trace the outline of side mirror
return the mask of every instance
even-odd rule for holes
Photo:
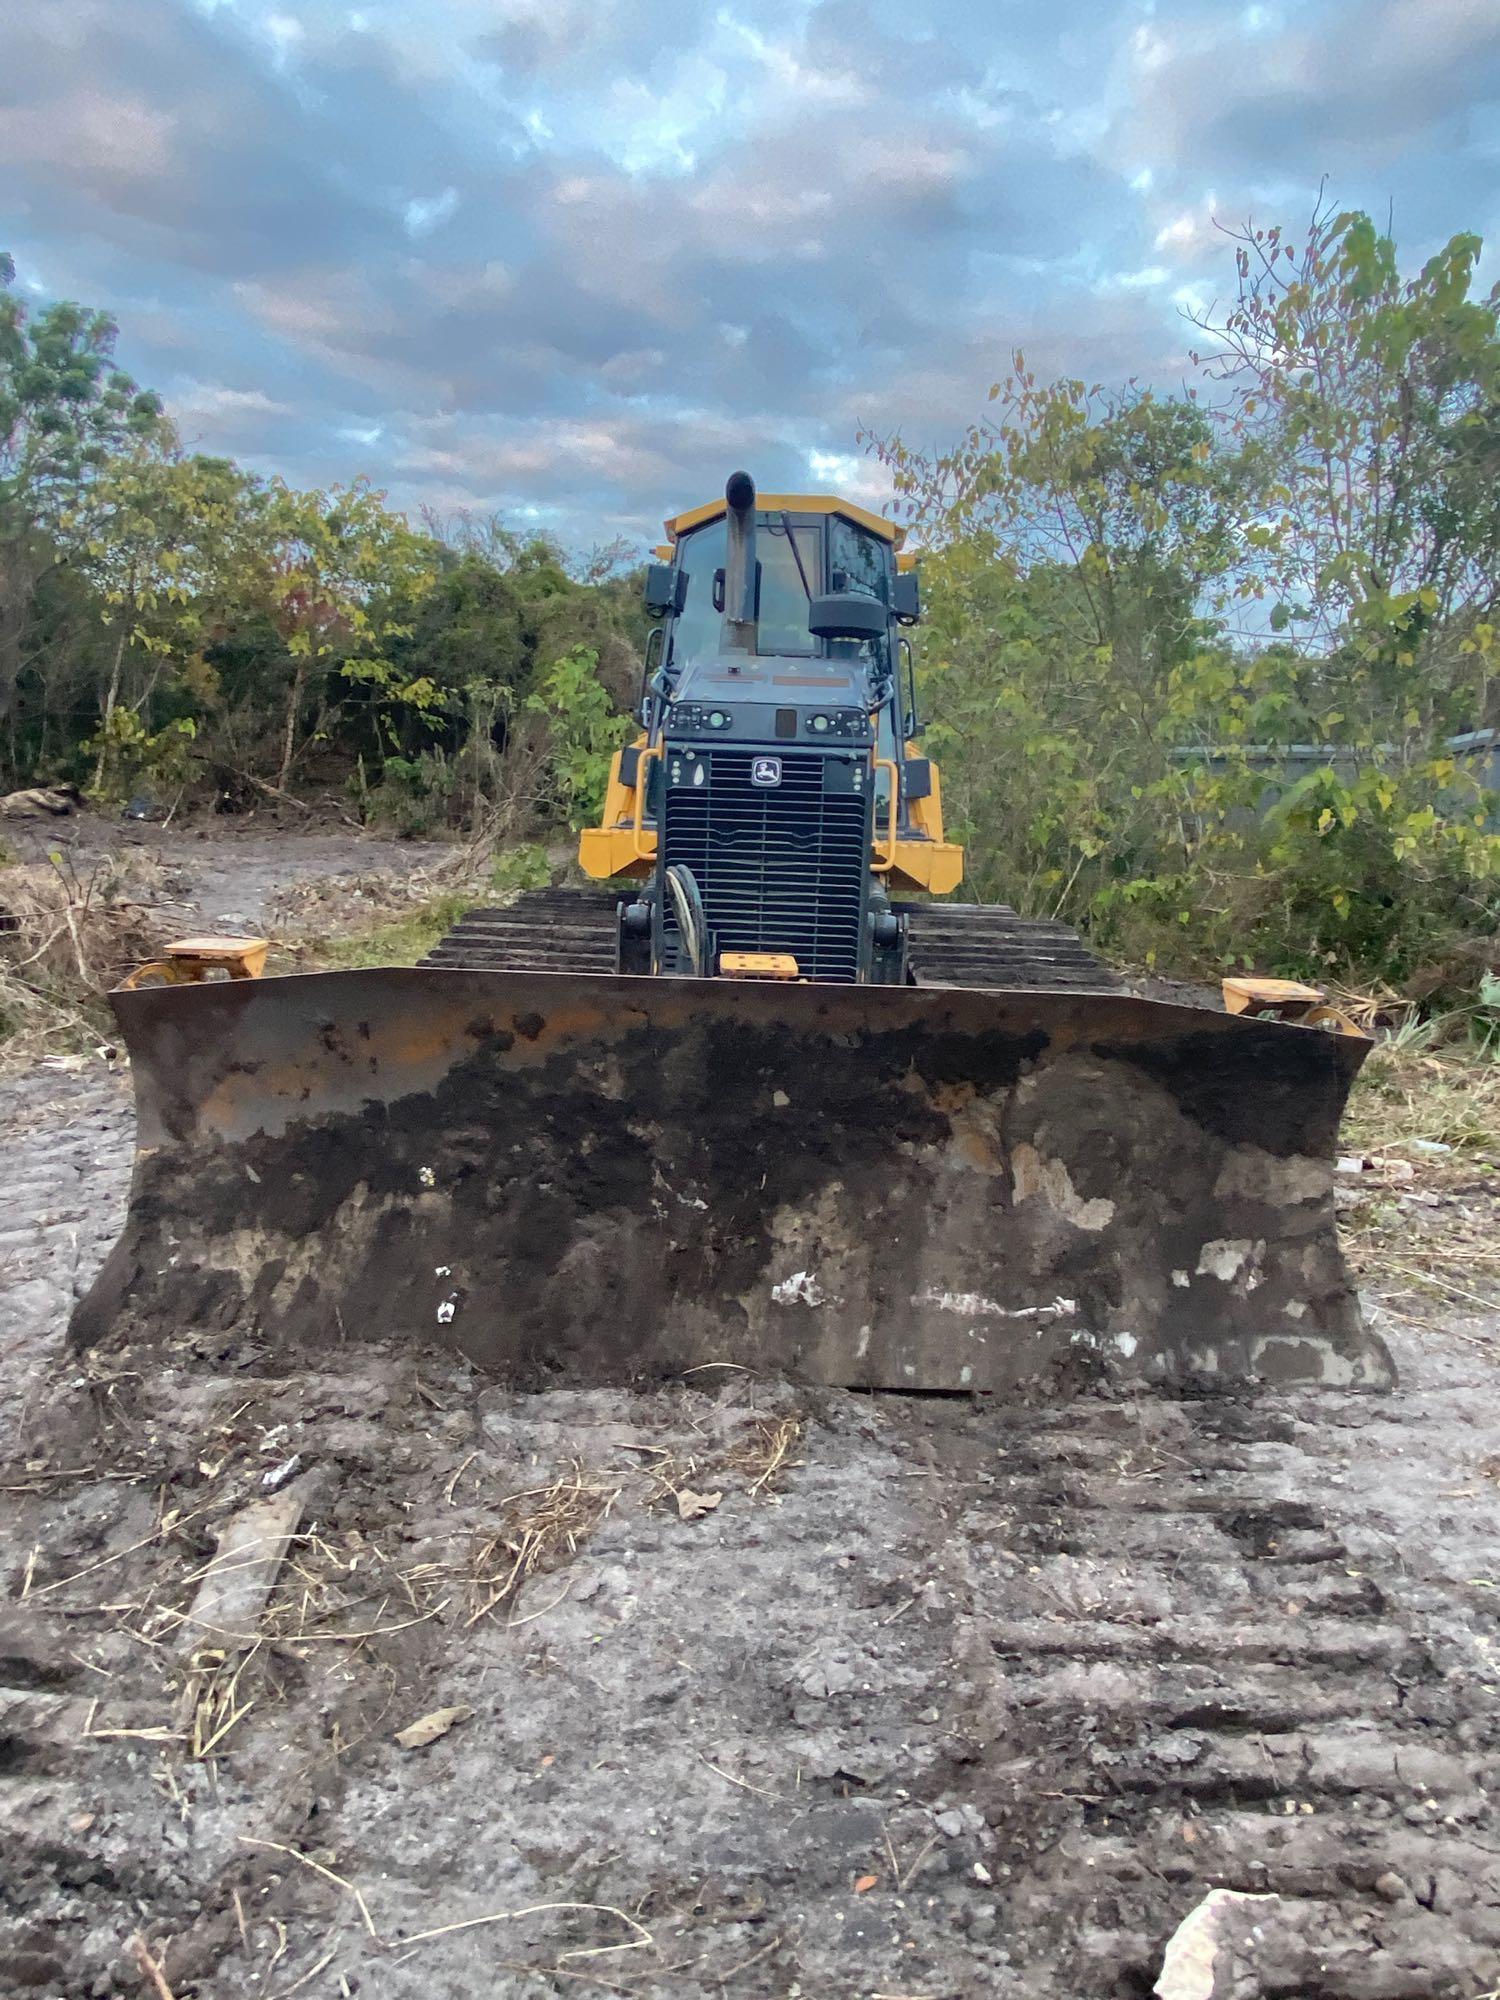
[[[889,615],[885,606],[877,599],[860,593],[835,592],[814,597],[810,600],[808,622],[810,632],[817,638],[868,641],[884,636],[887,632]]]
[[[666,563],[654,562],[647,566],[644,589],[644,606],[648,615],[657,618],[665,617],[669,613],[680,614],[684,607],[688,582],[688,573]]]
[[[917,623],[920,617],[920,600],[918,574],[911,570],[897,573],[894,582],[892,610],[898,622],[907,625]]]

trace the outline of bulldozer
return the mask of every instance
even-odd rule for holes
[[[581,887],[540,890],[467,914],[420,966],[268,977],[170,978],[113,995],[138,1099],[138,1152],[126,1228],[72,1327],[85,1345],[171,1328],[235,1330],[320,1348],[368,1335],[445,1341],[518,1385],[628,1381],[730,1366],[857,1388],[1036,1396],[1095,1382],[1387,1384],[1391,1363],[1362,1318],[1335,1237],[1332,1173],[1338,1121],[1368,1042],[1323,1028],[1140,996],[1062,924],[957,900],[964,855],[945,835],[938,765],[923,753],[910,630],[920,619],[919,575],[897,525],[838,497],[764,494],[737,471],[720,498],[672,518],[644,578],[649,627],[634,737],[614,755],[601,822],[580,835]]]

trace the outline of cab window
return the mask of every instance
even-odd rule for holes
[[[714,607],[714,578],[726,561],[727,527],[722,516],[681,539],[677,545],[677,564],[689,577],[684,609],[674,622],[673,657],[678,667],[719,651],[721,615]]]
[[[808,628],[809,600],[821,590],[820,553],[816,528],[789,526],[780,514],[757,516],[757,556],[760,566],[758,653],[762,656],[812,657],[818,648]]]
[[[885,541],[836,514],[830,518],[829,567],[835,578],[835,587],[852,593],[871,596],[886,604],[890,602],[890,549]]]
[[[819,530],[814,526],[789,526],[781,513],[757,515],[757,560],[760,568],[758,655],[812,657],[820,651],[808,628],[809,599],[823,589]],[[675,621],[672,656],[679,667],[719,651],[723,615],[714,606],[715,576],[726,566],[728,526],[722,517],[683,537],[677,544],[677,565],[689,578],[684,610]]]

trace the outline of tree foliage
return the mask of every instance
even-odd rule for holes
[[[67,520],[77,512],[79,497],[115,452],[165,432],[160,401],[113,365],[117,326],[107,314],[70,303],[55,303],[33,317],[14,290],[15,268],[9,255],[0,253],[0,723],[10,717],[24,660],[27,630],[39,581],[67,555]]]
[[[1449,739],[1500,725],[1495,679],[1500,532],[1500,296],[1474,297],[1475,237],[1458,236],[1413,277],[1402,278],[1394,245],[1361,214],[1318,212],[1300,245],[1253,225],[1232,234],[1237,296],[1221,321],[1201,320],[1200,382],[1176,398],[1038,380],[1019,354],[986,413],[948,452],[925,456],[896,438],[871,438],[922,541],[930,627],[924,681],[948,797],[979,893],[1080,923],[1123,955],[1183,969],[1250,962],[1286,972],[1376,974],[1425,986],[1472,976],[1499,929],[1500,801],[1483,787],[1484,757],[1453,754]]]
[[[598,746],[617,740],[637,679],[640,630],[617,546],[573,562],[546,536],[518,536],[496,520],[408,523],[368,481],[311,493],[181,448],[158,400],[114,367],[115,323],[99,311],[64,303],[27,315],[6,259],[0,262],[0,767],[11,780],[74,779],[111,801],[144,789],[166,802],[197,792],[231,805],[318,789],[346,794],[358,809],[413,831],[443,821],[494,819],[515,838],[561,823],[596,791]]]

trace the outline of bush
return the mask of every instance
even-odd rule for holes
[[[491,863],[491,880],[495,889],[503,893],[540,889],[551,884],[552,872],[545,850],[540,844],[528,842],[500,850]]]

